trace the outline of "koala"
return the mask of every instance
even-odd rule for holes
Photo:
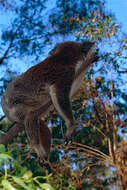
[[[68,41],[59,44],[52,50],[50,55],[43,61],[32,67],[22,74],[13,80],[13,81],[8,87],[2,97],[2,102],[1,102],[3,110],[8,120],[18,127],[25,128],[28,138],[32,147],[41,159],[45,158],[49,155],[51,143],[51,135],[49,130],[47,126],[42,122],[41,117],[48,113],[51,109],[55,108],[65,121],[67,125],[66,137],[69,138],[72,136],[75,130],[75,120],[72,112],[71,99],[72,97],[79,89],[84,77],[84,75],[89,67],[96,59],[95,42],[86,41],[82,43],[78,42]]]

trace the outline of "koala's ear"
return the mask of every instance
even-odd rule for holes
[[[85,41],[86,42],[83,42],[82,47],[82,51],[86,56],[87,54],[91,49],[92,48],[95,46],[95,42]]]

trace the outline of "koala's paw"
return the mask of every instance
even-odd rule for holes
[[[48,158],[48,154],[45,150],[43,146],[40,144],[35,144],[33,145],[32,146],[32,147],[36,153],[39,159],[44,160],[42,159],[46,160]]]
[[[66,134],[66,139],[65,140],[66,144],[71,143],[73,140],[74,139],[77,127],[75,126],[71,126],[71,128],[68,128]]]

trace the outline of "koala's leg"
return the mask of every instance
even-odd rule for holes
[[[73,116],[71,103],[69,95],[69,89],[63,88],[62,90],[62,85],[60,90],[56,85],[55,83],[54,85],[50,86],[49,92],[53,103],[56,109],[66,122],[67,124],[67,130],[66,134],[67,138],[71,138],[71,137],[73,134],[75,130],[75,124],[74,126],[75,121]]]
[[[35,150],[39,157],[40,158],[42,159],[47,157],[49,152],[50,146],[50,142],[49,142],[51,139],[50,132],[47,126],[44,125],[40,120],[41,115],[47,110],[52,103],[50,100],[49,102],[41,107],[37,110],[32,111],[28,113],[27,114],[25,118],[25,123],[24,121],[25,127],[25,129],[27,133],[28,137],[30,141],[31,147]]]
[[[36,110],[35,112],[31,112],[26,115],[24,123],[25,125],[25,129],[26,131],[31,144],[39,144],[39,134],[38,136],[39,132],[39,120],[38,122],[39,118],[37,117],[40,117],[36,114]]]

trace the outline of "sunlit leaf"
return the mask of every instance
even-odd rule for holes
[[[23,176],[23,178],[27,180],[33,176],[31,175],[33,175],[31,171],[27,171]]]
[[[10,182],[6,179],[5,179],[3,180],[2,180],[1,184],[3,185],[4,189],[9,190],[15,190],[17,189],[13,187]]]
[[[1,161],[3,159],[9,158],[7,159],[11,159],[13,158],[9,155],[5,153],[0,153],[0,157]]]
[[[22,187],[27,190],[31,190],[31,188],[30,188],[24,183],[22,179],[18,177],[12,176],[13,179],[15,183],[16,183]]]
[[[40,184],[40,186],[42,189],[43,190],[55,190],[52,186],[46,183],[42,183],[44,184]]]
[[[5,146],[6,145],[0,144],[0,153],[3,152],[5,152],[6,151]]]

